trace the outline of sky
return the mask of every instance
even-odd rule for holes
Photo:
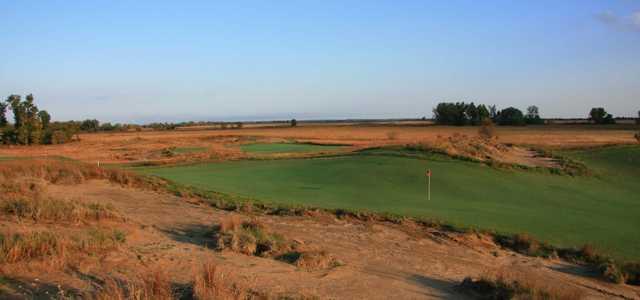
[[[543,117],[585,117],[591,107],[603,107],[616,116],[636,116],[640,106],[640,0],[430,1],[360,1],[354,0],[320,1],[43,1],[0,0],[0,96],[34,94],[38,106],[49,111],[55,120],[96,118],[102,121],[143,123],[157,121],[358,118],[402,118],[431,117],[433,106],[442,101],[463,101],[496,105],[500,108],[514,106],[523,110],[530,105],[538,106]]]

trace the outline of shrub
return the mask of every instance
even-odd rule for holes
[[[611,282],[620,284],[625,282],[625,275],[616,264],[612,261],[608,261],[598,265],[598,269],[601,275],[607,280]]]
[[[487,118],[486,118],[482,120],[480,128],[478,130],[478,135],[482,138],[486,140],[490,140],[497,137],[496,133],[495,132],[495,127],[491,119]]]
[[[281,252],[288,249],[289,246],[281,235],[271,232],[265,225],[254,219],[250,221],[240,222],[237,216],[232,215],[221,222],[216,231],[214,237],[218,249],[221,250],[228,248],[233,251],[242,253],[248,255],[253,255],[267,257]]]
[[[640,132],[636,132],[634,136],[638,143],[640,143]]]
[[[216,299],[241,299],[245,298],[242,291],[229,283],[226,275],[213,263],[209,262],[204,264],[202,269],[195,276],[193,287],[193,295],[195,299],[203,300]]]

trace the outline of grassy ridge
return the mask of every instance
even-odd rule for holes
[[[147,168],[140,171],[202,189],[211,190],[285,204],[301,204],[327,208],[363,209],[380,212],[388,212],[411,216],[436,218],[457,225],[483,228],[512,233],[527,232],[536,238],[561,246],[572,246],[592,243],[599,249],[624,259],[636,259],[640,258],[640,204],[640,186],[636,182],[640,175],[640,148],[633,146],[564,152],[562,153],[584,163],[595,171],[596,176],[586,177],[561,176],[515,170],[500,170],[481,164],[430,155],[424,159],[402,157],[380,153],[332,158],[266,161],[244,161],[165,168]],[[427,202],[424,173],[427,168],[432,169],[432,200]]]

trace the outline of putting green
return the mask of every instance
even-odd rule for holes
[[[291,153],[308,152],[312,152],[331,151],[340,149],[342,146],[323,145],[309,144],[285,143],[256,143],[254,144],[247,144],[241,146],[241,150],[245,152],[259,154]]]
[[[382,152],[332,158],[224,162],[188,166],[144,168],[139,171],[166,178],[173,181],[203,189],[244,196],[274,203],[297,204],[328,208],[340,208],[395,213],[404,215],[435,218],[461,226],[469,226],[509,233],[527,232],[539,239],[561,246],[578,246],[588,243],[619,258],[636,259],[640,258],[640,148],[631,146],[564,153],[585,163],[597,173],[593,177],[571,177],[528,171],[499,170],[477,163],[461,161],[438,155],[429,155],[422,159],[403,157]],[[426,199],[425,169],[433,169],[431,202]]]

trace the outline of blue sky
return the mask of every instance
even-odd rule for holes
[[[583,117],[593,106],[603,106],[615,115],[635,116],[640,107],[640,0],[510,1],[112,1],[0,1],[0,44],[3,48],[0,64],[0,95],[33,93],[41,109],[47,109],[58,120],[93,118],[109,121],[128,122],[289,118],[335,118],[430,117],[432,108],[440,101],[466,101],[524,108],[536,104],[545,117]]]

